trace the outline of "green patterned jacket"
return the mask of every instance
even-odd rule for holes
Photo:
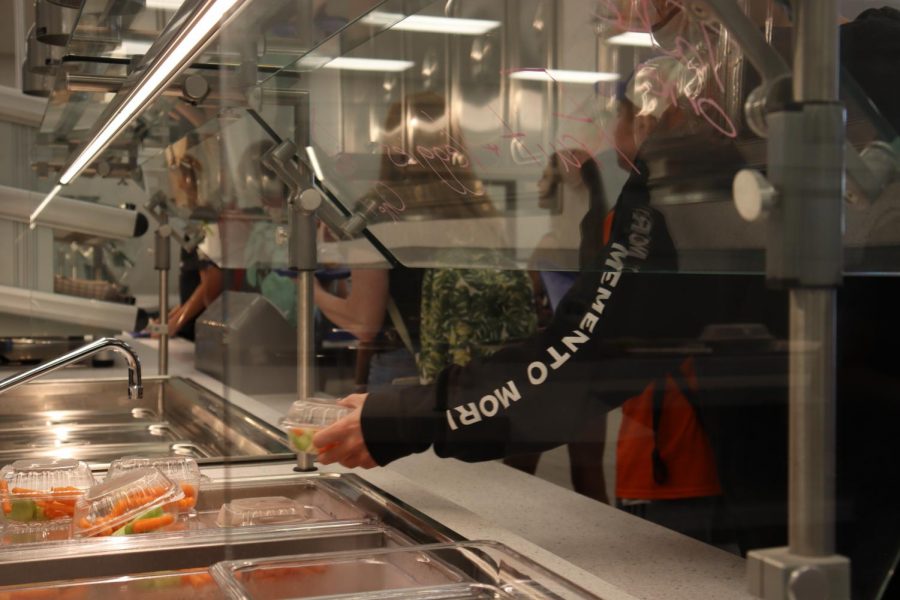
[[[425,382],[431,382],[441,370],[452,364],[464,365],[474,358],[489,355],[505,345],[532,335],[538,326],[530,280],[525,272],[512,270],[447,268],[428,270],[423,278],[420,340],[421,348],[418,358],[420,375]]]

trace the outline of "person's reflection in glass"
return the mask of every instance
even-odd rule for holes
[[[221,268],[200,249],[187,250],[181,246],[179,260],[179,304],[170,309],[167,316],[167,330],[170,337],[180,335],[190,340],[194,340],[194,324],[197,318],[221,293],[224,286],[224,276]],[[192,216],[205,205],[201,181],[205,171],[204,164],[191,154],[189,150],[198,143],[195,135],[188,135],[166,148],[164,155],[168,173],[169,186],[173,204]]]
[[[550,229],[539,242],[529,262],[530,272],[541,323],[546,324],[546,312],[552,313],[575,280],[580,260],[578,252],[585,237],[584,245],[598,248],[603,220],[609,209],[604,192],[598,163],[583,149],[557,151],[551,155],[538,183],[539,207],[550,210]],[[574,491],[603,502],[609,502],[605,482],[603,461],[606,435],[606,415],[599,415],[584,425],[583,432],[567,445],[571,480]],[[535,474],[541,454],[532,453],[505,458],[503,463],[528,473]]]

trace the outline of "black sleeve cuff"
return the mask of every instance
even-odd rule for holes
[[[441,414],[437,411],[435,385],[402,388],[369,393],[363,407],[361,417],[361,428],[367,449],[377,464],[383,466],[397,459],[411,454],[425,451],[434,442]]]

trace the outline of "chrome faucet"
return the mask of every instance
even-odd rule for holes
[[[67,365],[77,362],[106,349],[115,350],[123,355],[128,365],[128,394],[130,399],[140,399],[143,395],[141,368],[140,361],[133,348],[124,342],[115,338],[102,338],[80,348],[26,371],[0,381],[0,394]]]

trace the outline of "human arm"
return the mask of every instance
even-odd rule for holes
[[[645,383],[645,374],[628,375],[634,363],[611,355],[603,340],[652,325],[653,319],[642,320],[646,307],[659,307],[654,284],[635,271],[648,266],[655,270],[673,270],[674,251],[660,214],[644,207],[621,207],[611,241],[580,276],[543,332],[522,344],[504,349],[485,360],[474,360],[464,367],[452,366],[442,371],[433,385],[369,393],[358,410],[358,428],[364,448],[377,464],[383,465],[405,455],[423,451],[433,444],[436,454],[474,461],[542,450],[579,439],[585,422],[617,405],[634,392],[634,382]],[[335,450],[324,455],[325,460],[343,463],[343,457]],[[328,441],[332,428],[323,432]],[[669,364],[659,364],[663,373]],[[653,334],[645,328],[638,333]]]
[[[349,293],[343,297],[330,293],[316,280],[314,284],[314,301],[326,317],[336,325],[348,331],[362,342],[371,342],[376,338],[383,324],[389,295],[389,278],[388,271],[381,269],[353,269],[351,273],[351,284]]]
[[[168,336],[174,336],[192,319],[198,315],[204,310],[221,294],[223,287],[223,271],[213,264],[209,264],[200,270],[200,283],[188,299],[182,304],[172,309],[167,317]]]

